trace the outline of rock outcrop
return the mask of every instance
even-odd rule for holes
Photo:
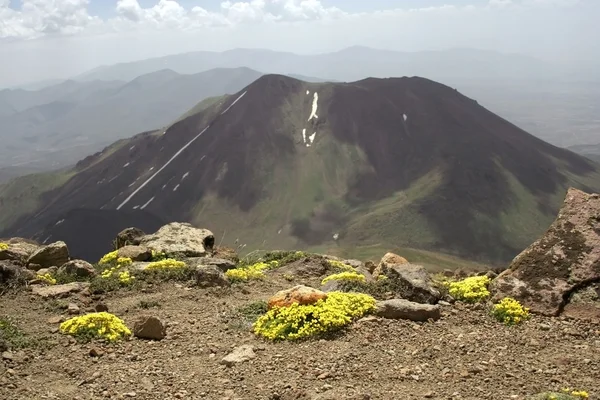
[[[382,274],[389,278],[398,296],[402,298],[413,302],[435,304],[441,298],[441,294],[435,287],[434,283],[425,268],[419,265],[405,263],[403,264],[391,264],[382,261],[375,271],[374,276],[375,279]]]
[[[591,283],[600,281],[600,194],[587,194],[579,190],[571,188],[568,192],[562,207],[556,219],[544,235],[532,244],[514,259],[509,268],[498,276],[491,285],[493,300],[497,301],[508,296],[515,298],[533,312],[551,316],[560,314],[571,292]]]
[[[41,247],[32,254],[27,261],[27,265],[32,269],[48,268],[54,266],[59,267],[69,261],[69,252],[66,243],[62,241],[57,241],[57,242]]]
[[[163,226],[155,233],[141,237],[138,244],[146,247],[151,250],[162,252],[172,255],[176,254],[188,257],[204,257],[212,252],[215,240],[212,232],[206,229],[197,228],[188,223],[183,223],[175,222]]]
[[[423,304],[412,302],[402,299],[390,299],[392,300],[381,301],[376,303],[375,315],[385,318],[392,319],[405,319],[415,321],[426,321],[430,319],[437,320],[441,317],[441,311],[439,305]]]
[[[138,261],[143,262],[148,261],[152,258],[152,254],[151,250],[144,246],[136,245],[128,245],[118,248],[118,257],[122,257],[129,258],[133,261]]]
[[[79,277],[91,277],[97,275],[97,272],[91,264],[83,260],[72,260],[67,262],[58,268],[59,272],[71,275],[75,275]]]
[[[115,248],[119,249],[126,246],[133,245],[139,245],[141,239],[146,235],[145,232],[140,229],[133,227],[129,227],[118,233],[115,242]]]

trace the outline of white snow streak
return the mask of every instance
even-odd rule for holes
[[[306,143],[306,129],[303,129],[302,131],[303,143]]]
[[[407,117],[408,118],[406,114],[403,114],[403,117],[404,121],[407,121]]]
[[[141,206],[137,205],[133,207],[134,210],[139,208]]]
[[[317,111],[318,105],[318,94],[319,93],[315,92],[313,97],[312,110],[308,120],[309,121],[313,118],[318,119]]]
[[[246,93],[246,91],[245,91],[234,101],[232,103],[226,110],[221,113],[221,115],[225,114],[229,109],[241,99]]]
[[[131,195],[124,200],[117,208],[118,211],[122,206],[128,203],[131,198],[151,181],[157,175],[165,168],[180,154],[199,137],[207,130],[209,129],[210,125],[209,125],[197,135],[193,138],[169,159],[163,166],[134,191]]]
[[[181,179],[183,181],[188,175],[189,177],[189,171],[184,174],[183,175]]]
[[[306,92],[306,95],[309,95],[310,93],[310,92],[308,89]]]
[[[65,221],[65,219],[60,219],[62,220],[57,221],[55,225],[55,226],[59,225]]]
[[[151,199],[147,201],[144,205],[141,206],[141,209],[143,209],[147,207],[155,198],[156,197],[152,197]]]
[[[129,150],[132,151],[135,147],[135,145],[131,146]]]
[[[309,136],[310,144],[311,146],[314,141],[316,134],[316,132],[313,133],[313,134]]]
[[[178,184],[174,187],[173,192],[177,191],[177,190],[180,185]]]
[[[131,164],[129,162],[125,164],[124,163],[123,167],[127,167]]]
[[[200,160],[201,161],[207,156],[205,155],[203,155]]]
[[[161,190],[164,190],[165,189],[167,185],[165,185],[167,184],[163,185]]]

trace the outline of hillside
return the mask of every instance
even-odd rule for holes
[[[240,243],[246,251],[268,248],[302,248],[360,258],[389,249],[406,247],[443,253],[503,265],[549,226],[569,185],[589,191],[600,190],[600,176],[596,163],[537,139],[449,87],[421,78],[368,79],[351,83],[309,83],[278,75],[265,75],[224,101],[217,101],[161,132],[148,132],[122,142],[81,163],[67,182],[41,195],[38,206],[20,211],[12,205],[11,226],[5,225],[5,236],[33,236],[43,240],[74,242],[85,232],[88,241],[98,246],[85,256],[91,258],[105,251],[110,239],[97,224],[120,225],[107,220],[120,218],[120,212],[153,214],[163,221],[188,221],[211,228],[226,243]],[[103,222],[85,223],[81,209],[95,215],[98,210],[116,210]],[[18,197],[7,195],[0,191],[3,207],[14,203]],[[80,209],[77,221],[64,217],[73,209]]]
[[[6,90],[0,92],[0,109],[4,101],[7,105],[0,112],[0,139],[5,144],[0,150],[0,166],[26,165],[41,171],[67,166],[119,139],[128,137],[135,133],[158,128],[167,125],[204,98],[236,92],[263,74],[246,68],[232,69],[215,69],[191,75],[183,75],[165,69],[137,77],[129,82],[115,81],[101,81],[83,82],[67,81],[38,91]]]

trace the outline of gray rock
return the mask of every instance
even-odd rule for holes
[[[129,258],[133,261],[138,261],[142,262],[146,261],[150,261],[152,257],[152,253],[151,250],[144,246],[138,245],[128,245],[122,247],[118,249],[118,257],[124,257]]]
[[[222,359],[220,363],[229,367],[233,366],[235,364],[245,362],[250,360],[256,357],[253,346],[249,345],[243,345],[238,347],[237,347],[229,354]]]
[[[237,265],[235,263],[229,260],[220,258],[204,257],[197,258],[191,258],[187,260],[190,265],[203,266],[214,266],[223,272],[225,272],[230,269],[234,269]]]
[[[26,269],[20,265],[16,261],[8,260],[2,260],[0,263],[0,284],[8,283],[12,281],[22,281],[24,282],[35,278],[35,273]]]
[[[53,266],[53,267],[46,268],[42,268],[35,271],[37,275],[44,275],[48,274],[53,275],[59,270],[57,267]]]
[[[162,227],[154,234],[143,236],[138,243],[152,250],[162,252],[172,255],[182,255],[188,257],[203,257],[212,252],[214,244],[214,236],[212,232],[206,229],[197,228],[188,223],[173,222]]]
[[[130,245],[139,245],[141,238],[145,236],[145,232],[139,229],[134,227],[130,227],[125,229],[117,234],[115,241],[115,248],[118,249]]]
[[[40,296],[44,298],[57,297],[61,297],[68,296],[69,294],[83,291],[85,289],[89,288],[90,284],[89,282],[73,282],[67,284],[47,286],[32,286],[32,293]]]
[[[166,328],[164,324],[156,317],[152,316],[140,317],[134,324],[133,331],[134,336],[144,339],[155,340],[161,340],[165,338],[166,334]]]
[[[557,217],[545,234],[537,240],[515,258],[508,269],[502,272],[490,285],[493,301],[498,301],[505,297],[513,297],[532,312],[550,316],[557,316],[565,306],[565,300],[572,291],[588,282],[600,281],[600,196],[587,194],[579,190],[570,188]]]
[[[59,273],[63,273],[71,275],[75,275],[79,277],[89,277],[96,276],[97,272],[93,266],[93,265],[83,260],[71,260],[64,264],[58,269]]]
[[[79,314],[80,310],[79,306],[76,305],[78,304],[73,303],[69,303],[68,306],[67,310],[68,314],[72,315],[76,315]]]
[[[37,245],[23,241],[26,239],[14,238],[2,243],[8,244],[9,248],[0,251],[0,261],[5,260],[9,260],[21,265],[25,265],[26,261],[39,247]]]
[[[196,267],[196,271],[195,276],[197,285],[201,287],[213,287],[218,286],[225,287],[230,286],[230,282],[222,271],[217,267],[213,265],[201,265]]]
[[[31,255],[27,261],[28,266],[36,265],[45,268],[55,266],[59,267],[69,261],[69,252],[66,243],[62,241],[59,241],[40,248]]]
[[[439,305],[424,304],[412,302],[402,299],[391,299],[393,300],[380,301],[376,303],[376,308],[375,315],[385,318],[392,319],[405,319],[413,321],[426,321],[430,319],[437,320],[442,316]]]
[[[441,294],[436,288],[430,276],[424,267],[419,265],[404,263],[406,264],[390,264],[381,262],[376,271],[377,276],[380,274],[387,276],[391,281],[398,296],[407,300],[422,303],[435,304],[441,298]]]

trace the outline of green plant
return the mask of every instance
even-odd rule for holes
[[[507,297],[502,299],[499,303],[494,305],[492,309],[492,314],[497,320],[506,324],[507,325],[514,325],[519,323],[529,318],[529,309],[524,307],[516,300],[509,297]]]
[[[254,279],[262,279],[266,270],[277,268],[279,266],[279,262],[275,260],[267,262],[258,262],[253,264],[240,267],[226,271],[225,275],[233,282],[237,282],[246,281]]]
[[[352,272],[356,271],[353,267],[340,261],[334,260],[326,260],[327,263],[331,268],[343,271]]]
[[[32,339],[21,330],[16,324],[14,320],[9,317],[5,316],[0,316],[0,346],[4,345],[8,347],[8,348],[17,349],[28,347],[30,347],[33,343]]]
[[[489,277],[485,276],[476,276],[472,277],[469,277],[463,280],[455,282],[448,282],[448,292],[454,299],[467,302],[474,303],[482,301],[488,298],[490,294],[487,287],[491,281]]]
[[[574,390],[568,388],[564,388],[559,392],[547,392],[539,394],[529,398],[529,400],[575,400],[588,399],[589,395],[586,391],[582,391]]]
[[[151,250],[151,261],[160,261],[164,260],[168,258],[167,254],[165,252],[161,252],[153,250]]]
[[[103,339],[112,342],[125,338],[131,335],[131,331],[127,327],[123,321],[114,315],[106,312],[100,312],[96,313],[92,313],[81,316],[75,317],[61,323],[60,328],[61,333],[71,335],[82,341],[88,341],[94,339]]]
[[[172,258],[166,258],[159,261],[154,261],[148,264],[146,268],[147,271],[158,270],[177,269],[186,267],[186,262],[176,260]]]
[[[373,310],[375,306],[375,299],[365,294],[333,292],[328,294],[327,299],[322,299],[311,305],[301,305],[294,303],[287,307],[277,307],[270,310],[258,319],[254,325],[255,334],[273,340],[289,340],[302,339],[320,335],[338,330],[346,326],[356,319]]]
[[[172,262],[166,265],[165,264],[159,264],[163,267],[156,266],[153,268],[143,270],[135,271],[135,276],[137,280],[149,283],[158,283],[170,281],[185,282],[195,279],[196,269],[184,263],[171,259]],[[161,263],[162,263],[166,260],[162,260]],[[178,264],[172,263],[173,261]]]
[[[156,308],[160,308],[161,306],[161,304],[157,301],[151,300],[153,301],[140,300],[137,305],[138,308],[144,309],[148,309],[156,307]]]
[[[245,330],[250,329],[257,319],[268,311],[268,307],[266,302],[262,300],[259,300],[240,307],[234,310],[229,319],[229,324],[230,328],[241,330]]]
[[[350,272],[343,272],[327,276],[322,280],[321,284],[324,285],[328,282],[333,280],[348,281],[354,281],[365,282],[365,275],[361,274],[354,271]]]

